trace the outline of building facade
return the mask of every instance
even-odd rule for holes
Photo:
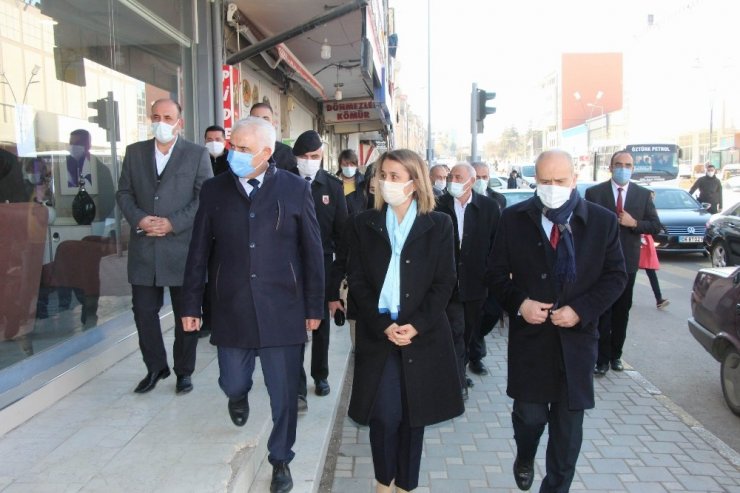
[[[149,114],[152,102],[164,97],[179,101],[183,109],[184,138],[201,143],[204,129],[215,123],[228,129],[258,101],[273,106],[279,139],[289,144],[305,130],[319,130],[327,145],[325,168],[336,169],[336,157],[343,148],[354,148],[367,163],[393,142],[394,122],[392,15],[385,0],[375,0],[339,15],[319,0],[293,1],[302,8],[285,9],[286,2],[229,1],[179,2],[160,0],[0,0],[0,264],[0,412],[46,385],[105,340],[130,340],[135,333],[126,270],[126,250],[131,229],[115,206],[115,192],[126,145],[151,138]],[[238,61],[229,60],[243,50],[289,32],[300,32]],[[312,29],[302,29],[312,18],[324,14],[337,16]],[[79,135],[89,135],[89,146],[80,145]]]

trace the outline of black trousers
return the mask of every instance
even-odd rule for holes
[[[369,434],[375,477],[378,483],[388,486],[395,480],[395,486],[408,491],[415,489],[418,485],[420,466],[423,444],[424,427],[412,427],[409,422],[406,391],[403,374],[400,350],[392,350],[384,368],[371,414],[369,425]]]
[[[599,319],[599,351],[597,360],[597,364],[605,364],[622,357],[623,347],[625,342],[630,310],[632,305],[633,291],[637,272],[628,273],[628,279],[625,289],[617,300],[607,311],[603,313]]]
[[[144,362],[149,372],[157,372],[168,367],[166,350],[164,344],[159,317],[159,313],[163,305],[164,287],[132,285],[132,308],[139,338],[139,342]],[[181,314],[181,286],[170,286],[169,290],[175,319],[175,339],[173,347],[174,371],[179,376],[189,376],[194,372],[198,337],[197,332],[185,332],[182,325]]]
[[[657,275],[657,271],[653,269],[644,269],[648,278],[654,295],[657,303],[662,300],[662,295],[659,282]]]
[[[329,374],[328,361],[328,356],[330,337],[330,323],[328,305],[328,301],[337,301],[335,300],[325,300],[323,318],[318,328],[311,333],[311,377],[315,380],[322,380],[327,379]],[[299,395],[307,396],[307,380],[303,363],[305,355],[305,346],[301,356],[301,361],[299,391]],[[330,271],[333,261],[332,256],[324,256],[325,277],[327,284],[329,281]]]
[[[296,438],[297,416],[297,404],[296,395],[298,384],[298,369],[302,344],[255,349],[218,347],[218,359],[220,372],[219,385],[229,399],[239,400],[247,396],[253,385],[253,374],[255,367],[255,357],[259,356],[264,380],[270,400],[273,428],[267,443],[269,462],[273,465],[282,462],[289,463],[295,455],[292,449]]]
[[[481,333],[481,318],[485,300],[480,300],[461,302],[455,293],[447,306],[446,311],[452,330],[453,342],[459,369],[462,387],[465,387],[465,367],[469,361],[480,361],[486,354],[486,350],[484,338]]]
[[[575,473],[575,468],[582,442],[583,431],[582,427],[584,410],[572,410],[568,408],[567,391],[565,385],[558,402],[542,403],[532,403],[515,400],[513,405],[512,420],[517,448],[517,455],[520,461],[527,462],[534,460],[539,442],[546,424],[549,436],[546,453],[546,475],[541,484],[540,493],[564,493],[568,492]]]

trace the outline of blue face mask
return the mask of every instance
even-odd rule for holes
[[[629,181],[631,177],[632,173],[632,169],[628,168],[614,168],[612,172],[612,177],[615,183],[619,185],[626,185]]]
[[[232,149],[228,153],[227,160],[232,171],[239,177],[246,177],[255,171],[255,169],[252,165],[252,162],[254,155],[248,153],[236,151]]]

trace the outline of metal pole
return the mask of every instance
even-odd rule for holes
[[[213,77],[214,85],[213,89],[214,105],[214,121],[222,126],[224,121],[223,102],[223,21],[222,17],[223,7],[222,0],[214,0],[211,6],[211,20],[213,44],[212,43],[213,71]]]
[[[114,186],[117,193],[117,185],[120,175],[117,153],[118,120],[115,110],[116,105],[113,92],[109,91],[107,95],[107,99],[106,103],[107,107],[106,111],[107,117],[107,128],[111,136],[110,143],[111,147],[112,167],[114,178]],[[116,202],[114,210],[116,251],[117,256],[122,256],[121,223],[121,211]]]
[[[431,166],[434,158],[434,151],[431,120],[431,0],[427,0],[428,14],[428,72],[427,88],[428,102],[428,120],[427,157],[428,164]]]
[[[709,134],[708,157],[707,161],[711,163],[712,152],[713,132],[713,102],[710,107],[710,111]]]
[[[225,64],[234,65],[246,59],[248,59],[266,50],[273,48],[278,45],[315,28],[350,13],[360,9],[368,5],[368,0],[355,0],[346,4],[338,6],[329,10],[322,14],[311,19],[305,23],[265,39],[238,52],[232,55],[226,59]]]
[[[471,136],[471,151],[470,162],[472,163],[477,161],[477,122],[478,118],[477,111],[477,83],[472,83],[471,100],[470,122]]]

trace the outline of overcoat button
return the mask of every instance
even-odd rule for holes
[[[547,279],[547,275],[548,274],[544,273],[542,275],[541,273],[541,278],[543,279]]]

